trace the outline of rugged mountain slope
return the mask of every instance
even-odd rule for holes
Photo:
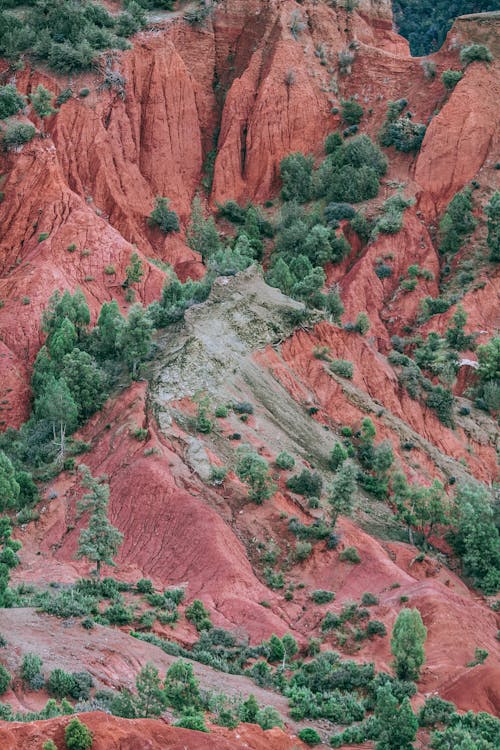
[[[497,477],[498,422],[464,398],[455,409],[455,427],[445,426],[423,402],[411,399],[387,358],[393,336],[444,333],[457,306],[420,324],[421,299],[439,296],[444,262],[438,251],[438,222],[452,197],[474,179],[478,207],[500,188],[498,110],[500,80],[498,64],[471,63],[453,92],[446,92],[439,78],[443,69],[458,67],[459,45],[486,41],[495,52],[499,19],[457,21],[442,49],[430,58],[436,75],[427,77],[421,61],[410,56],[407,42],[394,33],[389,1],[363,0],[353,12],[340,3],[223,0],[201,27],[187,24],[178,12],[153,21],[128,51],[109,53],[98,72],[70,81],[74,89],[88,87],[89,96],[72,96],[45,125],[46,136],[0,156],[1,187],[0,226],[0,426],[17,428],[30,414],[30,369],[43,340],[40,317],[54,289],[84,289],[94,322],[102,303],[115,298],[127,310],[125,269],[136,249],[146,273],[134,289],[143,304],[159,299],[169,263],[181,279],[203,277],[206,267],[185,241],[193,197],[204,180],[206,213],[227,200],[266,202],[278,199],[280,159],[295,150],[321,158],[325,136],[342,127],[341,101],[355,96],[366,112],[359,129],[375,138],[383,125],[389,100],[407,99],[414,120],[429,124],[418,155],[387,149],[389,167],[373,211],[401,185],[417,202],[405,211],[402,230],[365,243],[343,224],[353,249],[341,264],[325,266],[328,285],[338,283],[347,323],[366,310],[372,327],[363,338],[318,316],[302,329],[291,320],[302,305],[267,285],[257,268],[215,282],[209,299],[155,337],[155,356],[147,366],[147,379],[115,394],[76,436],[90,444],[84,459],[94,475],[106,474],[111,488],[110,519],[124,534],[115,576],[131,583],[146,575],[157,587],[184,586],[187,603],[199,597],[209,610],[214,625],[247,635],[252,644],[290,631],[303,648],[311,637],[323,637],[326,649],[342,646],[320,628],[326,609],[311,602],[311,591],[325,589],[337,593],[332,612],[369,591],[379,597],[372,613],[390,630],[405,600],[420,610],[428,631],[426,662],[415,703],[433,691],[464,709],[500,712],[498,614],[443,561],[457,565],[445,541],[436,534],[433,553],[421,560],[387,505],[360,490],[352,520],[340,519],[338,549],[318,541],[305,561],[292,558],[297,543],[288,525],[291,516],[308,525],[323,514],[284,486],[288,476],[273,470],[277,492],[261,506],[251,503],[235,471],[240,442],[250,445],[271,463],[283,449],[296,457],[298,466],[320,470],[326,483],[334,479],[328,456],[343,427],[357,429],[368,415],[377,429],[377,441],[388,440],[409,481],[428,485],[437,477],[448,489],[476,478],[490,487]],[[47,587],[51,582],[68,585],[90,570],[74,558],[83,521],[76,509],[83,490],[72,468],[43,484],[39,519],[14,530],[23,547],[13,581]],[[207,737],[160,723],[134,722],[88,714],[97,747],[299,747],[298,740],[246,726]],[[476,279],[461,301],[468,315],[466,329],[485,343],[498,331],[499,270],[484,260],[485,222],[481,219],[470,244],[452,260],[451,277],[478,247]],[[166,669],[169,660],[152,646],[134,640],[125,665],[115,656],[132,640],[125,632],[106,629],[109,646],[101,644],[101,628],[91,635],[93,675],[109,687],[132,683],[133,671],[152,659]],[[3,747],[26,747],[51,737],[62,743],[63,719],[27,726],[2,724]],[[251,403],[253,413],[243,420],[231,410],[209,434],[197,432],[195,422],[201,392],[213,406],[232,402]],[[59,94],[69,82],[31,67],[17,72],[4,63],[2,77],[29,95],[40,82]],[[157,195],[168,196],[181,221],[181,232],[165,236],[146,222]],[[357,661],[373,660],[378,669],[391,670],[390,640],[375,638],[351,647]],[[264,550],[277,543],[291,597],[268,585]],[[30,609],[21,611],[25,623],[13,641],[16,670],[26,643],[40,624]],[[155,632],[189,646],[198,638],[193,626],[184,620],[175,630],[156,624]],[[330,356],[354,363],[353,379],[335,376],[317,353],[328,349]],[[52,666],[83,670],[85,653],[66,654],[63,637]],[[461,396],[475,378],[476,354],[470,352],[453,389]],[[401,281],[412,264],[430,272],[404,293]],[[360,551],[359,565],[341,562],[338,555],[349,546]],[[390,259],[393,274],[382,279],[373,271],[382,259]],[[489,652],[487,663],[466,668],[478,647]],[[214,465],[230,469],[223,485],[212,482]],[[19,707],[34,709],[20,685],[14,695]],[[348,71],[339,66],[339,54],[348,49],[353,57]],[[0,630],[16,622],[14,608]]]

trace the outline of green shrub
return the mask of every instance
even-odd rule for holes
[[[144,594],[152,594],[154,591],[153,584],[151,580],[142,578],[137,581],[136,588],[139,593]]]
[[[29,124],[18,122],[10,122],[3,132],[3,145],[5,150],[11,150],[31,141],[34,137],[36,133],[35,127]]]
[[[249,486],[249,499],[258,504],[260,504],[274,493],[274,486],[270,479],[268,461],[253,451],[246,447],[241,447],[238,452],[239,458],[236,468],[236,472],[239,478]]]
[[[316,472],[311,473],[308,469],[303,469],[301,473],[293,476],[288,479],[286,485],[288,489],[298,494],[310,497],[316,497],[320,496],[323,483],[321,476]]]
[[[155,205],[148,219],[149,226],[156,226],[165,234],[179,231],[179,221],[177,213],[169,208],[170,200],[165,197],[157,196],[155,199]]]
[[[383,622],[376,620],[370,620],[367,626],[366,631],[367,636],[371,638],[376,635],[384,636],[388,633],[386,627]]]
[[[313,746],[321,743],[321,738],[317,731],[309,727],[305,727],[307,728],[302,729],[298,734],[299,739],[309,745]]]
[[[28,653],[24,655],[21,667],[21,677],[24,682],[31,687],[34,679],[39,677],[43,663],[41,658],[37,655],[33,653]]]
[[[297,561],[303,561],[307,559],[310,555],[312,551],[312,543],[305,541],[300,541],[296,544],[294,553]]]
[[[290,454],[285,451],[281,451],[277,456],[275,460],[275,463],[277,467],[283,470],[291,470],[295,465],[295,459]]]
[[[370,592],[366,592],[362,594],[361,602],[363,606],[374,606],[379,604],[379,600],[377,596]]]
[[[338,131],[336,131],[329,134],[326,138],[324,148],[326,154],[332,154],[338,148],[343,145],[343,139],[341,135]]]
[[[204,716],[202,712],[192,711],[184,711],[179,719],[175,722],[174,726],[196,731],[207,732],[209,731],[205,724]]]
[[[352,379],[354,371],[354,368],[352,362],[345,360],[339,359],[335,359],[330,362],[329,367],[331,371],[337,375],[345,378]]]
[[[47,740],[42,746],[42,750],[58,750],[57,746],[56,745],[53,740]]]
[[[335,598],[335,593],[327,590],[323,590],[314,590],[311,594],[311,598],[315,604],[324,604],[332,602]]]
[[[313,158],[305,156],[299,152],[285,157],[280,164],[280,175],[282,182],[282,189],[281,194],[284,201],[295,201],[302,203],[309,201],[311,196],[311,180],[313,165]]]
[[[455,714],[455,708],[454,704],[444,700],[437,695],[428,697],[418,714],[418,722],[420,727],[433,727],[437,724],[448,724]]]
[[[439,249],[441,253],[456,253],[461,247],[466,238],[474,230],[476,223],[472,213],[472,192],[471,188],[465,188],[464,190],[456,194],[450,202],[439,224],[440,236],[441,240]]]
[[[255,718],[255,722],[265,731],[274,727],[283,727],[283,722],[279,713],[274,707],[266,706],[258,711]]]
[[[353,99],[342,101],[341,115],[344,122],[349,125],[353,125],[358,124],[363,116],[364,112],[363,108],[358,102]]]
[[[16,114],[26,106],[26,98],[18,92],[15,85],[11,84],[8,84],[4,86],[0,86],[0,119],[4,119]]]
[[[86,725],[81,722],[77,717],[68,724],[65,730],[65,739],[67,750],[89,750],[92,746],[92,734]]]
[[[419,150],[426,132],[426,124],[413,122],[408,116],[398,118],[394,121],[386,121],[382,129],[380,136],[380,141],[382,145],[386,147],[393,146],[398,150],[406,153],[411,152],[415,152]]]
[[[0,663],[0,695],[2,695],[6,692],[9,687],[11,683],[12,677],[5,667]]]
[[[209,629],[212,627],[209,617],[209,611],[204,606],[201,600],[195,599],[185,610],[186,619],[193,623],[198,631],[199,632]]]
[[[228,416],[229,412],[227,406],[223,405],[218,405],[215,410],[214,414],[216,418],[225,418]]]
[[[452,91],[463,76],[463,72],[456,70],[449,69],[442,72],[441,79],[443,84],[448,91]]]
[[[490,260],[493,262],[500,262],[500,192],[496,191],[491,198],[484,210],[488,218],[487,223],[488,232],[487,239],[487,243],[490,249]]]
[[[484,45],[475,43],[463,48],[460,53],[460,60],[465,67],[475,61],[486,62],[490,62],[493,60],[493,56],[490,50]]]
[[[134,618],[134,614],[130,607],[128,607],[120,603],[112,604],[112,605],[104,611],[104,615],[111,624],[120,625],[128,625],[132,623]]]
[[[346,547],[339,555],[339,560],[355,564],[361,563],[361,559],[357,550],[355,547]]]

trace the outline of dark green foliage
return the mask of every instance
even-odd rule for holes
[[[86,725],[77,718],[75,718],[70,721],[65,730],[65,739],[67,750],[89,750],[92,746],[92,734]]]
[[[440,385],[430,387],[425,401],[426,405],[434,411],[441,422],[446,426],[453,427],[453,405],[454,401],[452,392]]]
[[[165,708],[167,701],[167,697],[163,691],[157,668],[151,663],[147,663],[141,670],[136,678],[137,700],[136,709],[136,713],[138,717],[150,718],[159,716]]]
[[[493,594],[500,589],[500,537],[499,532],[495,524],[492,499],[486,488],[479,484],[462,484],[457,491],[456,502],[458,513],[457,528],[453,543],[461,557],[466,574],[471,576],[486,593]]]
[[[243,447],[238,450],[238,462],[236,468],[236,472],[240,480],[246,483],[249,488],[249,499],[261,505],[263,501],[270,498],[274,491],[269,471],[269,464],[265,459],[247,447]]]
[[[445,334],[448,345],[453,349],[459,352],[474,348],[475,337],[464,333],[464,327],[468,316],[461,305],[458,305],[456,311],[451,320],[451,324]]]
[[[20,490],[20,486],[16,478],[16,473],[11,461],[5,453],[0,450],[0,512],[17,509],[19,501]]]
[[[356,485],[357,470],[351,461],[343,461],[339,467],[335,477],[329,489],[328,500],[330,511],[331,527],[334,528],[339,515],[348,515],[351,513]]]
[[[286,485],[292,492],[309,497],[319,497],[321,494],[322,486],[323,482],[321,477],[318,473],[303,469],[301,473],[288,479]]]
[[[205,724],[204,714],[200,711],[189,710],[191,711],[183,711],[180,718],[174,724],[174,726],[197,731],[207,732],[209,731]]]
[[[376,750],[409,750],[414,747],[411,743],[415,740],[418,726],[418,722],[412,710],[411,705],[407,696],[400,705],[398,700],[392,693],[391,686],[388,684],[378,689],[375,711],[375,718],[379,725],[378,741],[376,745]]]
[[[201,282],[186,281],[183,285],[174,273],[165,283],[160,301],[156,301],[151,304],[148,309],[148,314],[155,327],[162,328],[182,319],[186,310],[193,305],[202,302],[206,300],[210,292],[213,275],[207,274]]]
[[[168,207],[170,202],[168,198],[157,196],[155,199],[155,205],[148,219],[149,226],[156,226],[165,234],[179,231],[179,221],[178,216],[175,211],[172,210]]]
[[[275,463],[277,467],[283,470],[288,470],[292,469],[295,465],[295,459],[291,455],[284,451],[280,452],[275,459]]]
[[[78,4],[67,0],[33,0],[22,14],[13,13],[8,9],[2,10],[0,18],[0,54],[11,60],[17,60],[22,54],[28,54],[32,59],[45,63],[57,73],[76,73],[90,68],[95,58],[105,49],[114,48],[124,49],[128,46],[125,37],[138,31],[145,24],[145,17],[140,7],[134,3],[129,3],[127,11],[113,17],[103,6],[87,1]]]
[[[452,91],[463,76],[463,72],[458,70],[449,69],[442,72],[441,79],[443,84],[448,91]]]
[[[339,146],[324,161],[314,175],[313,179],[315,192],[318,197],[325,197],[330,202],[340,202],[355,203],[372,198],[377,195],[379,178],[384,175],[387,168],[387,161],[379,149],[370,139],[367,135],[360,135]]]
[[[455,708],[454,704],[442,699],[437,695],[427,698],[424,705],[420,710],[418,714],[418,722],[420,727],[435,727],[436,724],[443,724],[447,725],[455,714]]]
[[[427,630],[423,624],[420,612],[416,609],[409,609],[405,608],[400,611],[393,628],[391,642],[391,650],[395,660],[394,665],[398,678],[405,680],[413,680],[418,679],[421,668],[425,660],[424,644],[427,636]]]
[[[383,214],[376,222],[372,233],[374,237],[379,233],[394,234],[400,231],[403,225],[403,213],[405,209],[412,205],[414,199],[406,199],[399,193],[385,200],[383,207]]]
[[[10,674],[2,664],[0,664],[0,695],[2,695],[6,692],[10,685],[12,678]]]
[[[319,589],[312,592],[311,594],[311,598],[315,604],[324,604],[332,602],[335,598],[335,593],[330,591],[324,590]]]
[[[409,40],[412,56],[422,56],[437,51],[442,45],[455,17],[462,15],[498,10],[497,0],[455,0],[451,2],[447,0],[393,0],[393,10],[397,27],[400,33]]]
[[[389,102],[386,120],[382,127],[379,138],[382,145],[386,147],[393,146],[398,150],[404,152],[415,152],[419,150],[426,131],[426,126],[421,123],[414,123],[409,112],[404,116],[397,116],[407,105],[406,100],[400,100],[396,102]]]
[[[347,203],[330,203],[325,207],[324,212],[325,218],[330,225],[331,226],[337,226],[338,222],[344,219],[352,219],[356,214],[354,207]]]
[[[191,707],[196,708],[200,705],[200,694],[198,686],[198,680],[195,678],[192,665],[186,661],[178,660],[171,665],[166,674],[164,682],[164,691],[167,705],[178,711],[182,711]]]
[[[377,635],[384,637],[387,633],[386,627],[382,621],[376,620],[370,620],[367,626],[366,631],[366,635],[370,638]]]
[[[346,547],[339,555],[339,560],[343,562],[348,562],[354,564],[358,564],[362,561],[357,550],[355,547]]]
[[[13,594],[8,587],[11,569],[19,564],[19,560],[17,553],[22,547],[20,542],[11,538],[12,531],[10,518],[5,517],[0,517],[0,542],[1,546],[0,559],[0,608],[13,606],[14,598]]]
[[[123,358],[128,367],[130,374],[134,379],[138,377],[140,365],[146,358],[149,352],[151,346],[152,332],[153,327],[147,313],[141,305],[138,303],[133,305],[129,310],[127,318],[124,324],[120,329],[117,336],[117,346],[121,350]]]
[[[482,62],[490,62],[493,60],[493,56],[489,49],[485,45],[474,43],[463,48],[460,53],[460,59],[465,68],[466,67],[473,62],[477,61]]]
[[[342,102],[341,116],[344,122],[349,125],[354,125],[359,123],[364,113],[362,106],[354,99],[350,99]]]
[[[68,698],[72,698],[76,700],[87,700],[90,694],[90,688],[94,685],[91,675],[86,672],[68,673],[63,670],[58,668],[51,672],[47,681],[47,689],[49,693],[59,699]]]
[[[330,454],[330,458],[329,460],[330,466],[333,471],[337,471],[347,458],[348,454],[346,450],[341,443],[337,442],[334,446]]]
[[[30,124],[13,121],[10,121],[2,132],[3,142],[3,146],[6,151],[11,150],[31,141],[34,137],[36,133],[35,127]]]
[[[37,655],[33,653],[28,653],[24,655],[21,667],[21,678],[25,684],[33,689],[33,682],[37,680],[37,678],[41,677],[42,659]]]
[[[372,593],[370,592],[366,592],[362,594],[361,602],[363,606],[373,606],[378,605],[379,601],[378,597]]]
[[[188,229],[187,236],[188,243],[190,247],[201,255],[204,261],[208,259],[221,249],[221,242],[214,221],[212,217],[205,219],[200,199],[197,195],[193,200],[192,209],[191,222]]]
[[[298,152],[285,157],[281,162],[280,167],[280,175],[282,182],[282,189],[281,194],[284,201],[296,201],[299,203],[304,203],[310,200],[311,194],[311,180],[313,165],[313,158],[305,156]]]
[[[343,139],[341,135],[338,131],[336,131],[329,134],[326,139],[324,148],[327,155],[332,153],[343,144]]]
[[[198,632],[209,629],[212,627],[209,617],[209,613],[200,600],[196,599],[186,608],[185,614],[187,619],[194,624]]]
[[[500,192],[496,191],[491,198],[484,210],[488,218],[487,223],[488,233],[487,240],[488,246],[490,249],[490,260],[494,262],[500,262]]]
[[[274,707],[266,706],[258,711],[255,718],[255,721],[262,729],[267,730],[277,726],[279,727],[283,727],[283,722],[279,713]]]
[[[15,85],[11,84],[8,84],[4,86],[0,86],[0,120],[14,115],[26,106],[26,98],[18,92]]]
[[[241,721],[249,723],[255,723],[256,718],[259,707],[255,697],[252,693],[240,706],[239,713],[239,717]]]
[[[329,368],[333,373],[344,378],[352,379],[354,372],[354,367],[352,362],[345,360],[339,359],[335,359],[330,362]]]
[[[299,739],[309,745],[313,746],[321,743],[321,738],[317,731],[309,727],[308,727],[301,730],[298,734]]]
[[[455,254],[462,246],[465,239],[469,236],[476,226],[476,221],[472,214],[472,192],[471,188],[466,188],[455,195],[449,204],[440,222],[439,226],[441,241],[439,249],[441,253],[448,253]]]
[[[80,504],[80,511],[90,511],[90,515],[87,528],[82,529],[79,536],[77,558],[85,557],[90,561],[96,563],[96,577],[100,580],[101,564],[115,566],[114,559],[123,540],[123,534],[111,524],[108,518],[109,492],[109,485],[104,482],[104,477],[95,480],[87,466],[82,463],[79,467],[83,477],[82,482],[83,487],[89,490]],[[115,622],[114,609],[110,607],[106,615],[110,621]],[[121,605],[112,605],[116,608]]]

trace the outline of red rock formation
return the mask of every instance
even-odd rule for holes
[[[172,727],[160,720],[133,720],[121,719],[98,712],[82,714],[79,718],[91,731],[93,738],[92,750],[239,750],[245,748],[252,750],[289,750],[306,747],[298,739],[289,737],[279,729],[263,731],[257,725],[241,725],[236,733],[216,727],[211,734]],[[27,750],[31,748],[38,747],[51,738],[59,748],[64,746],[64,731],[72,717],[62,717],[28,724],[8,724],[0,721],[0,740],[3,750]]]

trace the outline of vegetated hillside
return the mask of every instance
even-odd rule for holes
[[[491,15],[456,24],[442,50],[422,61],[411,58],[406,41],[393,32],[390,2],[327,3],[224,0],[218,4],[164,3],[69,4],[59,19],[52,3],[8,4],[2,26],[0,264],[0,509],[2,634],[0,729],[7,748],[54,741],[57,747],[90,747],[88,731],[68,715],[75,710],[94,736],[92,747],[127,745],[291,747],[317,742],[440,749],[461,742],[489,750],[499,744],[499,723],[477,711],[498,715],[500,546],[493,490],[497,476],[499,390],[498,315],[500,220],[498,19]]]
[[[423,56],[439,50],[445,40],[447,34],[456,18],[461,15],[499,11],[497,0],[464,0],[428,2],[420,0],[393,0],[392,4],[395,22],[398,30],[409,41],[411,53],[416,56]]]

